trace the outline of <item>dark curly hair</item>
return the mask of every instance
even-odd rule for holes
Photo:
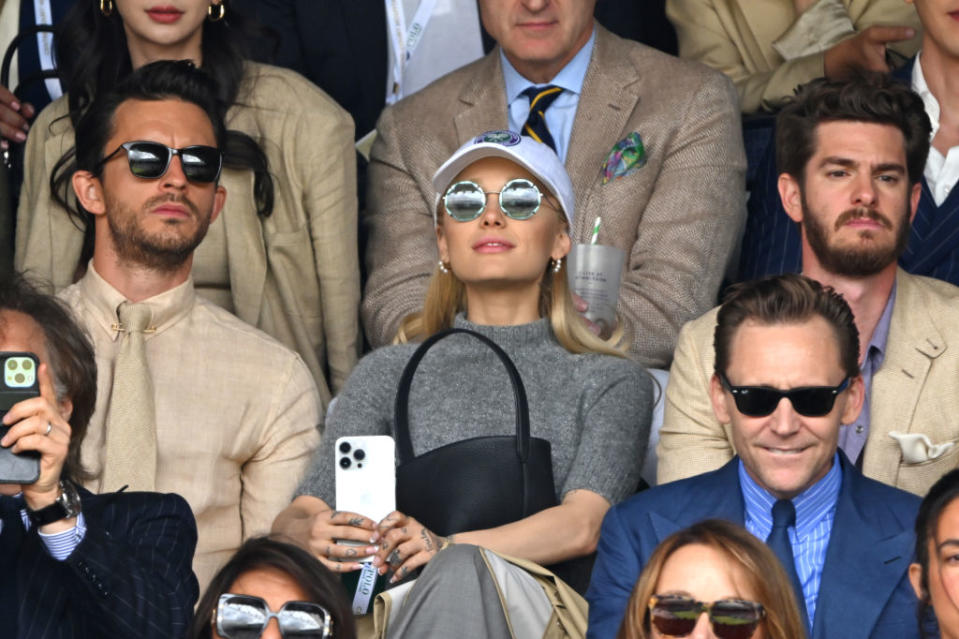
[[[802,182],[806,165],[815,152],[816,140],[816,127],[821,123],[837,121],[856,121],[894,126],[901,131],[905,139],[907,168],[910,184],[917,184],[921,179],[929,151],[931,126],[921,98],[906,85],[886,74],[861,72],[849,80],[838,81],[821,78],[802,86],[796,95],[780,111],[776,120],[776,159],[779,172],[788,174]]]

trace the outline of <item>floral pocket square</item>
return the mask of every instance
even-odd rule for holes
[[[903,462],[910,464],[916,464],[934,460],[944,455],[955,446],[955,441],[934,444],[926,434],[902,433],[894,431],[889,433],[890,437],[896,440],[900,446]]]
[[[625,138],[616,143],[607,157],[603,165],[603,185],[608,184],[612,180],[627,176],[646,165],[647,159],[646,149],[640,136],[637,132],[632,132]]]

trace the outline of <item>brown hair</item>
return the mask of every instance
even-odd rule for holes
[[[929,150],[931,126],[921,98],[906,85],[884,73],[861,72],[849,80],[838,81],[821,78],[802,86],[796,96],[781,109],[776,120],[775,146],[777,166],[780,173],[787,173],[802,182],[806,165],[815,152],[817,126],[823,122],[850,121],[881,124],[897,127],[904,135],[907,166],[910,185],[918,183],[921,179]]]
[[[839,348],[840,363],[849,378],[859,375],[859,335],[851,309],[839,293],[805,276],[794,274],[785,274],[737,284],[729,288],[718,314],[714,337],[715,359],[715,373],[725,374],[729,366],[731,342],[738,328],[748,319],[763,325],[770,325],[803,322],[817,316],[822,317],[833,328]]]
[[[664,565],[671,555],[684,546],[698,544],[708,546],[722,553],[744,569],[756,598],[766,611],[764,621],[765,636],[769,639],[805,639],[805,633],[791,584],[780,562],[769,548],[741,526],[724,520],[710,519],[695,524],[668,537],[656,548],[643,570],[632,593],[616,639],[648,639],[651,635],[648,611],[648,603],[656,590]]]

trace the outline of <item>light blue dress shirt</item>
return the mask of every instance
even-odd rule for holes
[[[803,590],[809,621],[813,623],[824,564],[842,482],[841,468],[838,453],[834,457],[832,467],[824,477],[805,491],[791,500],[796,510],[796,525],[787,529],[793,553],[796,571]],[[772,531],[772,508],[777,499],[753,480],[740,459],[739,466],[739,477],[745,505],[745,526],[749,532],[764,542]]]
[[[565,163],[568,148],[579,99],[595,41],[595,28],[590,39],[565,67],[550,81],[540,86],[523,77],[510,63],[501,49],[500,53],[505,83],[510,130],[521,132],[527,119],[529,110],[529,99],[521,93],[531,86],[541,87],[549,84],[561,87],[562,91],[545,113],[545,121],[556,146],[557,155]]]

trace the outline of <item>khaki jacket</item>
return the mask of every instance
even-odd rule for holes
[[[943,281],[909,274],[901,269],[897,271],[897,288],[883,364],[873,375],[870,405],[870,429],[863,459],[863,473],[868,477],[919,495],[924,495],[932,484],[945,473],[959,466],[959,355],[959,288]],[[714,367],[713,337],[718,309],[713,310],[685,326],[680,335],[666,392],[664,420],[658,446],[657,481],[663,483],[718,469],[735,455],[729,424],[720,424],[713,415],[708,390]],[[899,443],[888,434],[893,431],[926,435],[933,444],[958,443],[939,457],[918,463],[905,463]]]
[[[224,224],[231,296],[235,315],[299,353],[312,372],[325,407],[332,393],[338,391],[356,363],[360,341],[358,321],[359,289],[353,127],[349,115],[320,90],[296,73],[275,67],[250,63],[236,104],[228,112],[227,127],[250,134],[266,151],[275,189],[275,204],[271,217],[259,218],[255,209],[252,172],[224,169],[220,181],[228,193],[221,215]],[[57,292],[73,282],[84,236],[50,196],[49,178],[53,165],[75,141],[64,97],[44,109],[31,129],[26,148],[26,178],[20,200],[15,257],[16,266],[51,282]]]
[[[743,225],[745,159],[734,90],[727,79],[703,66],[674,58],[635,42],[624,40],[597,25],[595,45],[576,112],[566,162],[576,197],[571,235],[574,242],[588,242],[596,216],[603,216],[598,243],[618,246],[627,254],[618,309],[632,335],[631,351],[646,365],[667,367],[680,326],[714,305],[719,283]],[[374,346],[391,343],[404,316],[421,309],[430,275],[436,268],[438,256],[432,215],[435,199],[431,176],[459,146],[482,132],[508,127],[507,104],[498,48],[485,57],[450,74],[387,109],[381,114],[371,158],[366,220],[370,235],[366,255],[369,276],[363,300],[363,315],[368,338]],[[634,131],[641,136],[649,160],[632,174],[603,183],[603,165],[614,145]]]
[[[917,30],[917,35],[909,41],[894,44],[892,48],[909,58],[918,51],[921,26],[913,6],[901,0],[822,0],[808,10],[798,20],[792,0],[667,0],[666,7],[668,17],[676,29],[680,56],[701,62],[726,74],[737,85],[743,113],[752,113],[762,108],[773,109],[794,92],[796,87],[824,75],[824,55],[822,51],[785,60],[773,45],[779,41],[785,47],[796,41],[811,41],[831,45],[851,35],[849,30],[843,34],[829,33],[827,25],[836,20],[820,9],[825,5],[832,5],[833,10],[847,15],[855,32],[876,24],[910,26]]]

